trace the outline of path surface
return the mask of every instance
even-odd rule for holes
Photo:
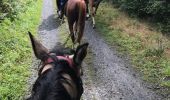
[[[92,29],[92,25],[88,23],[87,21],[85,30],[84,41],[86,41],[90,43],[90,54],[88,54],[92,56],[91,63],[85,62],[84,66],[84,74],[85,74],[83,78],[85,91],[83,95],[83,100],[161,100],[161,98],[157,96],[154,92],[146,88],[146,86],[131,69],[131,67],[126,58],[121,58],[114,49],[108,46],[95,30]],[[43,2],[42,17],[42,23],[39,28],[39,36],[42,41],[43,44],[49,49],[50,49],[55,46],[56,42],[60,41],[59,40],[59,22],[56,17],[54,4],[53,0],[44,0]],[[37,73],[35,72],[36,68],[33,68],[33,74],[30,79],[30,83],[32,83],[35,81]],[[36,63],[32,65],[36,65],[38,63]]]
[[[43,43],[48,49],[52,49],[58,41],[59,39],[59,33],[58,35],[59,31],[58,33],[59,21],[57,19],[55,11],[56,11],[53,2],[54,4],[53,0],[44,0],[43,4],[42,15],[42,22],[39,28],[39,35]]]
[[[42,44],[49,49],[52,49],[58,41],[59,38],[58,34],[59,20],[57,20],[55,12],[54,3],[53,5],[53,0],[43,0],[42,14],[41,17],[41,24],[40,24],[38,32],[39,40],[41,40]],[[28,92],[32,91],[31,90],[31,87],[37,78],[38,73],[37,75],[38,70],[37,66],[39,65],[40,61],[35,58],[33,58],[33,62],[31,70],[32,74],[28,81],[29,85],[29,90]],[[27,93],[29,95],[25,97],[29,97],[30,93]]]
[[[93,29],[91,24],[89,22],[86,23],[85,34],[85,40],[89,42],[93,57],[93,64],[92,68],[87,67],[86,70],[94,70],[93,78],[91,78],[87,76],[87,79],[94,79],[90,81],[91,86],[85,91],[85,95],[88,95],[89,93],[93,94],[91,98],[95,100],[162,100],[162,98],[158,96],[152,91],[146,88],[148,84],[146,84],[140,80],[138,74],[132,70],[132,67],[129,62],[128,58],[122,57],[117,53],[115,49],[108,46],[103,39],[99,36],[98,32]],[[91,96],[86,96],[89,97]],[[88,100],[90,99],[85,99]]]

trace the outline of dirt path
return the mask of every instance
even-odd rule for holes
[[[91,56],[90,61],[86,61],[83,67],[84,67],[84,76],[83,78],[85,91],[83,95],[83,100],[161,100],[161,98],[155,94],[155,93],[150,90],[146,88],[146,84],[143,83],[131,68],[131,66],[128,62],[128,60],[123,58],[117,54],[116,50],[108,46],[104,41],[97,33],[96,31],[92,29],[92,25],[90,25],[87,21],[85,31],[84,40],[90,43],[90,48],[91,48],[88,55]],[[45,46],[47,46],[50,50],[59,40],[59,20],[58,22],[56,16],[55,12],[55,8],[52,0],[44,0],[42,12],[42,23],[39,28],[39,34],[40,38]],[[32,84],[35,80],[35,75],[38,74],[34,71],[30,81]]]
[[[42,15],[42,22],[39,28],[39,35],[43,43],[48,49],[52,49],[59,40],[59,33],[58,35],[59,31],[58,33],[59,21],[57,19],[55,11],[56,11],[54,7],[53,0],[44,0],[43,4]]]
[[[53,1],[54,0],[43,0],[41,21],[42,21],[39,27],[38,32],[39,39],[43,44],[44,45],[49,49],[52,49],[59,40],[58,31],[59,24],[59,20],[57,20],[57,19],[54,6]],[[28,81],[29,87],[27,88],[29,88],[28,92],[26,96],[26,98],[30,96],[29,95],[31,90],[31,88],[33,84],[37,78],[37,74],[38,70],[37,66],[39,65],[40,61],[35,58],[33,58],[33,62],[31,70],[32,74]]]
[[[93,70],[94,73],[92,77],[85,77],[88,79],[94,79],[90,81],[89,81],[92,85],[85,91],[85,95],[87,95],[90,93],[94,94],[90,97],[95,99],[93,100],[161,100],[163,99],[159,96],[158,96],[152,91],[146,87],[150,87],[139,79],[139,75],[134,72],[131,67],[132,67],[128,61],[128,58],[120,56],[113,47],[109,47],[105,42],[98,34],[98,32],[92,29],[92,25],[88,22],[86,23],[85,36],[85,40],[89,42],[90,43],[90,47],[92,51],[93,59],[92,68],[87,67],[86,70]]]

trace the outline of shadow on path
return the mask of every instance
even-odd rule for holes
[[[39,27],[39,31],[45,31],[43,30],[50,31],[54,29],[57,29],[60,25],[61,21],[59,20],[55,14],[50,15],[47,19],[43,19],[41,25]],[[54,23],[54,21],[55,21],[55,22]]]

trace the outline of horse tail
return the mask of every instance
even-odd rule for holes
[[[84,32],[85,23],[86,17],[86,5],[84,0],[80,0],[79,3],[78,8],[79,6],[79,12],[77,24],[77,32],[78,34],[77,41],[79,44],[81,40]]]

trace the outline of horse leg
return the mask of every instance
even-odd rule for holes
[[[78,27],[77,20],[74,24],[73,30],[74,28],[73,32],[74,30],[75,43],[74,41],[75,45],[75,46],[79,46],[77,45],[78,41],[77,43],[78,33],[77,34],[78,30]]]
[[[95,27],[95,20],[94,15],[95,17],[94,10],[94,6],[93,8],[94,2],[94,0],[90,0],[89,3],[90,1],[90,10],[92,17],[93,30]]]
[[[96,2],[94,14],[96,14],[99,4],[99,1],[97,4]]]
[[[86,14],[85,5],[83,10],[83,8],[78,12],[80,13],[79,16],[78,20],[77,23],[78,21],[77,26],[77,31],[78,29],[77,33],[78,37],[77,36],[77,41],[80,45],[82,37],[84,32],[85,22],[86,16],[85,18]]]
[[[86,8],[87,5],[83,2],[81,2],[79,6],[78,17],[77,21],[76,19],[77,31],[77,35],[76,42],[80,45],[83,35],[85,26],[86,14],[86,10],[87,6]]]
[[[60,19],[60,14],[61,13],[60,9],[61,11],[60,0],[56,0],[57,8],[58,19],[59,17]]]
[[[96,14],[97,10],[99,5],[102,0],[96,0],[96,2],[94,4],[95,9],[94,13]]]
[[[77,34],[76,35],[77,31],[77,22],[75,22],[74,25],[73,29],[75,34],[75,38]]]
[[[60,3],[59,5],[60,1],[61,0],[56,0],[57,8],[57,12],[58,12],[60,8]]]
[[[69,29],[72,41],[73,45],[72,47],[74,50],[75,39],[73,27],[73,22],[69,21],[69,20],[68,18]]]
[[[95,16],[93,12],[92,16],[92,20],[93,30],[95,27]]]
[[[88,0],[85,0],[86,6],[86,19],[88,19],[90,17],[89,12],[88,6],[89,2]]]
[[[95,28],[95,19],[93,14],[92,17],[93,29]]]

